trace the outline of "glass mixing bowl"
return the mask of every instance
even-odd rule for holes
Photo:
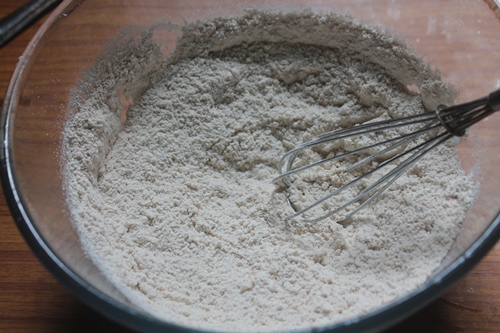
[[[101,54],[113,44],[124,27],[146,28],[166,18],[181,25],[199,19],[242,14],[246,8],[325,11],[352,15],[355,20],[381,26],[404,39],[420,54],[441,71],[444,80],[456,86],[460,92],[458,103],[480,97],[500,87],[500,72],[497,67],[500,60],[500,21],[496,15],[498,9],[493,2],[441,0],[410,1],[386,0],[291,1],[173,0],[66,0],[56,9],[28,46],[17,66],[7,92],[2,114],[1,178],[12,215],[30,246],[50,271],[79,298],[98,311],[130,327],[144,332],[183,331],[190,329],[159,320],[133,305],[106,279],[86,256],[69,219],[61,181],[60,154],[63,127],[66,119],[69,95],[83,73]],[[386,328],[428,304],[468,271],[481,259],[500,237],[500,130],[500,115],[493,115],[471,129],[469,137],[457,146],[461,162],[466,171],[475,168],[480,185],[475,202],[468,212],[462,231],[445,260],[424,285],[410,293],[370,313],[314,330],[336,332],[370,332]],[[180,30],[166,30],[154,37],[163,42],[163,50],[167,55],[174,47]]]

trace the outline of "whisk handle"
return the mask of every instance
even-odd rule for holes
[[[498,111],[500,110],[500,89],[497,90],[493,92],[488,95],[488,104],[493,110]]]

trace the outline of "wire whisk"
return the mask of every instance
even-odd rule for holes
[[[327,194],[304,207],[297,207],[288,194],[287,199],[294,212],[285,218],[291,219],[299,216],[303,217],[305,222],[317,222],[327,218],[343,210],[348,211],[344,218],[349,218],[374,200],[414,164],[428,153],[454,136],[460,137],[466,133],[466,129],[500,109],[500,89],[482,98],[466,103],[449,107],[438,107],[437,110],[420,114],[358,125],[348,129],[343,129],[325,133],[317,136],[284,154],[281,159],[278,166],[279,176],[272,181],[276,184],[283,183],[289,192],[293,187],[294,181],[305,171],[327,163],[342,162],[344,166],[346,160],[352,159],[356,161],[347,165],[342,172],[348,173],[360,173],[355,178],[337,187]],[[308,150],[318,149],[319,146],[333,145],[349,138],[371,136],[384,139],[350,151],[343,151],[339,153],[321,157],[317,160],[304,163],[297,162],[298,158]],[[304,217],[306,213],[311,211],[327,201],[358,187],[363,188],[349,199],[320,216],[316,217]],[[374,174],[382,174],[367,187],[359,186],[361,182]],[[379,135],[391,132],[397,132],[397,135]]]

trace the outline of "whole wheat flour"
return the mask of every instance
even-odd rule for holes
[[[366,313],[416,289],[437,268],[454,241],[471,198],[472,182],[460,167],[453,147],[444,145],[418,163],[374,204],[359,212],[344,226],[330,219],[312,225],[282,218],[290,213],[283,190],[271,184],[280,157],[291,148],[319,133],[360,123],[422,112],[453,101],[454,92],[400,41],[341,16],[308,13],[275,14],[252,11],[241,17],[200,22],[186,27],[174,53],[162,62],[160,50],[145,33],[139,45],[134,38],[97,64],[76,92],[65,134],[65,183],[72,217],[88,255],[128,298],[154,315],[171,322],[190,327],[227,331],[268,331],[316,327]],[[121,119],[123,96],[133,99],[123,129]],[[323,175],[308,185],[321,188],[333,180]]]

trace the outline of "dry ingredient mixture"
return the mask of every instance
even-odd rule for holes
[[[130,41],[97,64],[75,96],[65,134],[66,156],[64,168],[66,188],[73,221],[88,255],[130,300],[165,320],[190,327],[228,331],[272,331],[319,326],[363,314],[410,292],[423,283],[444,258],[459,231],[464,214],[472,199],[472,182],[460,167],[453,146],[442,146],[412,168],[374,204],[359,212],[344,226],[331,219],[314,224],[282,219],[291,212],[282,190],[271,184],[280,156],[298,144],[322,132],[364,122],[416,113],[453,102],[454,94],[433,71],[399,41],[378,31],[337,15],[317,15],[309,12],[280,14],[251,11],[241,17],[200,22],[186,27],[174,53],[159,65],[160,50],[145,33],[140,44]],[[122,129],[121,117],[124,94],[133,100]],[[325,188],[332,179],[321,177],[307,185]]]

